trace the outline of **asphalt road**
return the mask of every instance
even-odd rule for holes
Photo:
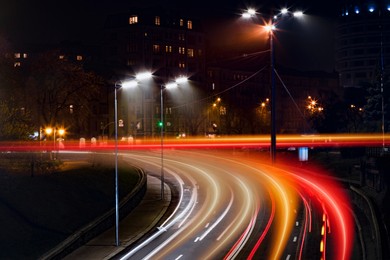
[[[170,183],[176,183],[179,194],[179,200],[173,214],[149,237],[130,247],[117,258],[122,259],[230,259],[234,258],[275,259],[312,258],[348,259],[352,251],[353,235],[353,222],[348,209],[349,202],[335,183],[324,177],[324,174],[313,170],[292,167],[280,164],[272,165],[267,163],[268,159],[241,152],[209,150],[164,150],[164,179]],[[145,152],[120,153],[124,159],[143,168],[148,172],[161,176],[161,154],[157,151]]]

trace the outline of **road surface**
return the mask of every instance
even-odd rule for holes
[[[178,183],[179,197],[178,205],[173,213],[151,236],[130,248],[116,258],[121,259],[284,259],[327,259],[348,259],[351,253],[353,240],[353,221],[349,213],[349,201],[335,182],[323,177],[324,173],[299,167],[294,167],[282,164],[267,164],[268,159],[240,151],[204,149],[187,151],[183,150],[165,149],[163,156],[164,179],[170,183]],[[151,152],[147,151],[121,152],[121,156],[127,161],[143,168],[150,173],[161,175],[161,152],[157,149]]]

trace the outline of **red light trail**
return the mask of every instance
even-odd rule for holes
[[[305,147],[375,147],[388,146],[390,142],[390,135],[372,134],[326,134],[322,135],[278,135],[277,140],[277,149]],[[164,138],[164,148],[171,149],[191,149],[214,148],[257,148],[268,149],[270,146],[270,136],[260,135],[258,136],[240,136],[209,138],[186,138],[182,139],[168,138]],[[20,141],[16,142],[0,142],[0,151],[39,151],[62,150],[100,151],[113,150],[115,145],[113,141],[81,144],[77,141],[65,141],[60,144],[54,145],[53,141]],[[119,142],[118,150],[134,150],[157,149],[161,149],[161,140],[157,138],[153,139],[140,139],[133,143],[123,142]]]

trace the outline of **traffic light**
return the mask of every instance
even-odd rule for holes
[[[163,122],[162,121],[158,121],[157,126],[160,128],[164,127],[163,126]]]

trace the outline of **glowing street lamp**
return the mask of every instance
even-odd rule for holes
[[[65,130],[61,128],[61,129],[58,130],[58,133],[60,137],[64,136],[65,132]]]
[[[160,121],[158,125],[160,128],[161,138],[160,142],[161,148],[161,176],[161,200],[165,199],[164,198],[164,181],[165,183],[164,176],[164,159],[163,155],[164,155],[163,151],[164,139],[164,116],[163,109],[164,111],[163,98],[163,92],[168,89],[176,88],[180,84],[182,84],[188,81],[188,78],[186,77],[181,76],[175,80],[175,82],[168,83],[165,85],[161,85],[160,88]]]
[[[127,88],[137,86],[137,82],[133,80],[129,81],[125,81],[123,82],[119,81],[115,83],[114,88],[114,114],[115,136],[115,246],[119,246],[119,202],[118,181],[118,116],[117,93],[117,89],[118,91],[121,87],[123,88]]]
[[[269,35],[270,45],[271,74],[271,147],[270,149],[272,162],[275,162],[276,154],[276,96],[275,75],[275,71],[274,50],[274,33],[277,29],[276,26],[281,19],[281,18],[286,17],[286,15],[290,14],[295,17],[301,17],[303,14],[303,12],[299,11],[292,13],[291,14],[287,8],[283,8],[280,13],[274,16],[273,17],[272,21],[264,25],[264,28]],[[241,16],[247,19],[255,16],[257,12],[253,9],[249,9]]]
[[[51,136],[49,135],[53,134],[53,151],[51,152],[51,156],[53,160],[55,160],[56,142],[56,134],[59,133],[57,134],[61,137],[65,134],[65,130],[63,128],[57,129],[54,127],[48,127],[44,129],[47,136]]]

